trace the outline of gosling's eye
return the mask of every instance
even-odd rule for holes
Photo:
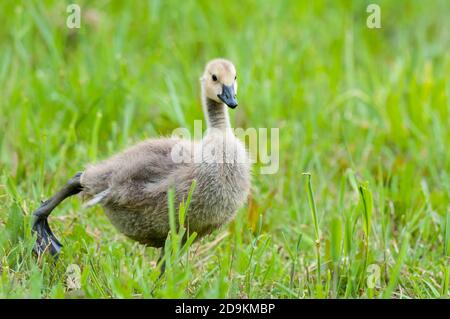
[[[215,81],[217,81],[217,76],[213,74],[212,76],[212,80]]]
[[[237,74],[234,79],[237,80]]]

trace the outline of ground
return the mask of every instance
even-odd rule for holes
[[[66,1],[2,1],[0,13],[0,211],[0,297],[65,298],[81,297],[122,298],[176,297],[243,298],[428,298],[449,297],[450,200],[450,54],[449,1],[229,1],[225,2],[209,1],[81,1],[81,29],[67,28]],[[51,217],[50,224],[65,247],[56,263],[47,257],[38,260],[32,255],[31,212],[87,163],[100,160],[142,139],[170,134],[178,126],[193,130],[194,119],[203,119],[198,82],[206,61],[217,56],[231,58],[238,70],[240,106],[230,114],[234,127],[279,128],[279,171],[271,175],[260,174],[261,163],[255,164],[251,197],[231,224],[182,250],[178,245],[176,233],[167,243],[170,258],[166,274],[160,280],[156,262],[159,252],[128,240],[115,230],[99,207],[84,209],[78,197],[65,201]],[[381,10],[381,29],[369,29],[366,24],[368,3],[378,3]]]

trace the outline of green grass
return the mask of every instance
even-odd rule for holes
[[[79,1],[84,15],[80,31],[66,29],[66,5],[74,1],[2,1],[0,12],[0,255],[0,297],[65,298],[79,297],[122,298],[164,297],[251,298],[449,298],[450,218],[450,26],[448,1],[375,1],[381,5],[382,29],[366,28],[366,6],[374,1],[185,1]],[[206,61],[219,55],[234,60],[238,70],[240,106],[231,114],[234,127],[280,127],[280,169],[276,175],[260,175],[256,165],[250,200],[230,225],[191,245],[179,246],[183,230],[172,232],[165,247],[169,262],[167,274],[158,281],[157,250],[143,247],[117,233],[99,207],[83,209],[77,197],[66,201],[53,213],[50,223],[65,247],[57,263],[46,257],[38,261],[31,254],[33,239],[30,232],[31,212],[86,164],[108,156],[144,138],[170,134],[177,127],[193,128],[193,120],[202,118],[198,80]],[[81,269],[81,290],[68,286],[66,270],[75,263]],[[375,274],[374,287],[366,284]]]

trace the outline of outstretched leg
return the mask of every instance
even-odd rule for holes
[[[32,229],[33,233],[37,233],[37,239],[34,250],[37,255],[40,255],[47,250],[49,251],[51,255],[56,255],[60,250],[62,246],[61,244],[51,231],[47,219],[56,206],[66,198],[78,193],[83,189],[80,182],[81,172],[79,172],[69,180],[65,186],[53,196],[42,204],[33,214],[34,218]]]

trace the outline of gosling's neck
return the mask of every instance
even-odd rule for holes
[[[229,119],[227,106],[223,103],[219,103],[204,96],[203,101],[203,105],[208,128],[218,129],[224,132],[228,131],[231,128]]]

